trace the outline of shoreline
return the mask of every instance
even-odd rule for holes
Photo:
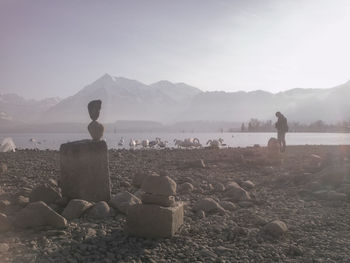
[[[70,221],[66,229],[59,230],[43,227],[35,229],[9,231],[0,235],[0,244],[8,244],[8,249],[2,253],[2,261],[7,262],[63,262],[68,259],[73,262],[93,262],[105,260],[109,262],[230,262],[234,261],[249,262],[304,262],[309,259],[319,262],[350,262],[350,221],[348,216],[350,212],[349,199],[325,199],[314,194],[315,182],[320,182],[322,189],[316,191],[338,191],[339,185],[332,185],[322,181],[321,172],[332,167],[341,167],[349,164],[350,145],[304,146],[289,146],[279,162],[267,158],[267,147],[246,147],[238,148],[183,150],[179,149],[151,150],[109,150],[109,166],[112,185],[112,195],[125,191],[133,193],[138,189],[133,186],[132,178],[136,173],[147,171],[168,174],[178,184],[178,193],[176,199],[185,203],[185,211],[184,224],[173,238],[157,239],[148,239],[129,237],[124,234],[125,215],[115,210],[107,219],[93,220],[84,217]],[[20,150],[14,153],[0,153],[0,162],[7,164],[7,172],[0,175],[1,194],[0,200],[8,200],[12,205],[1,211],[9,216],[14,215],[19,208],[17,202],[18,196],[52,179],[58,181],[60,175],[59,150]],[[226,202],[226,186],[233,181],[240,184],[249,179],[255,186],[248,191],[252,198],[250,202],[235,202],[223,213],[209,212],[200,217],[194,210],[195,204],[204,198],[210,198],[219,203]],[[289,231],[277,238],[272,238],[263,234],[264,224],[276,219],[283,220]],[[181,192],[182,186],[188,182],[195,188],[190,192]],[[201,166],[197,160],[203,160],[205,167]]]

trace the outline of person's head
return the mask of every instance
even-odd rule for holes
[[[281,117],[282,116],[281,111],[280,113],[279,111],[275,113],[276,118],[277,117]]]

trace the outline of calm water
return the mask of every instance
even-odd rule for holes
[[[104,138],[107,142],[109,148],[129,148],[128,144],[131,138],[141,140],[146,139],[153,140],[157,137],[161,138],[164,141],[168,141],[168,147],[174,147],[173,139],[198,138],[203,145],[210,139],[214,139],[223,138],[228,147],[241,147],[252,146],[256,143],[264,147],[270,137],[276,137],[276,133],[122,133],[124,134],[105,133]],[[51,149],[59,150],[60,144],[75,140],[88,139],[90,137],[88,133],[46,133],[40,134],[37,133],[33,134],[0,134],[0,142],[6,137],[12,137],[18,149],[28,148]],[[350,133],[289,133],[286,135],[287,145],[303,145],[307,144],[312,145],[334,145],[345,144],[350,145]],[[125,141],[124,146],[118,146],[118,142],[122,136]],[[34,141],[30,141],[33,137]]]

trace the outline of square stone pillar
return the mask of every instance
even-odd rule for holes
[[[183,223],[184,210],[183,209],[183,202],[179,202],[173,207],[163,207],[158,205],[144,204],[140,204],[134,205],[129,207],[127,215],[126,230],[128,235],[143,237],[148,238],[154,238],[169,237],[173,236]]]
[[[108,153],[106,141],[83,140],[62,144],[60,148],[60,162],[61,174],[59,182],[62,191],[62,195],[67,197],[70,199],[81,199],[89,201],[109,201],[111,196],[111,187],[108,163]]]

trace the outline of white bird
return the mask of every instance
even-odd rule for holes
[[[149,141],[147,138],[146,140],[142,140],[141,145],[145,148],[147,148],[149,145]]]
[[[209,144],[210,148],[211,147],[219,148],[219,147],[224,145],[223,143],[223,139],[221,138],[217,139],[219,140],[214,139],[216,140],[208,140],[207,145]]]
[[[4,138],[0,146],[0,152],[15,152],[16,148],[16,147],[12,138],[8,137],[6,138]]]
[[[130,139],[129,145],[131,149],[132,147],[134,149],[136,146],[136,141],[134,139]]]
[[[118,146],[123,146],[124,144],[124,139],[122,136],[118,143]]]

